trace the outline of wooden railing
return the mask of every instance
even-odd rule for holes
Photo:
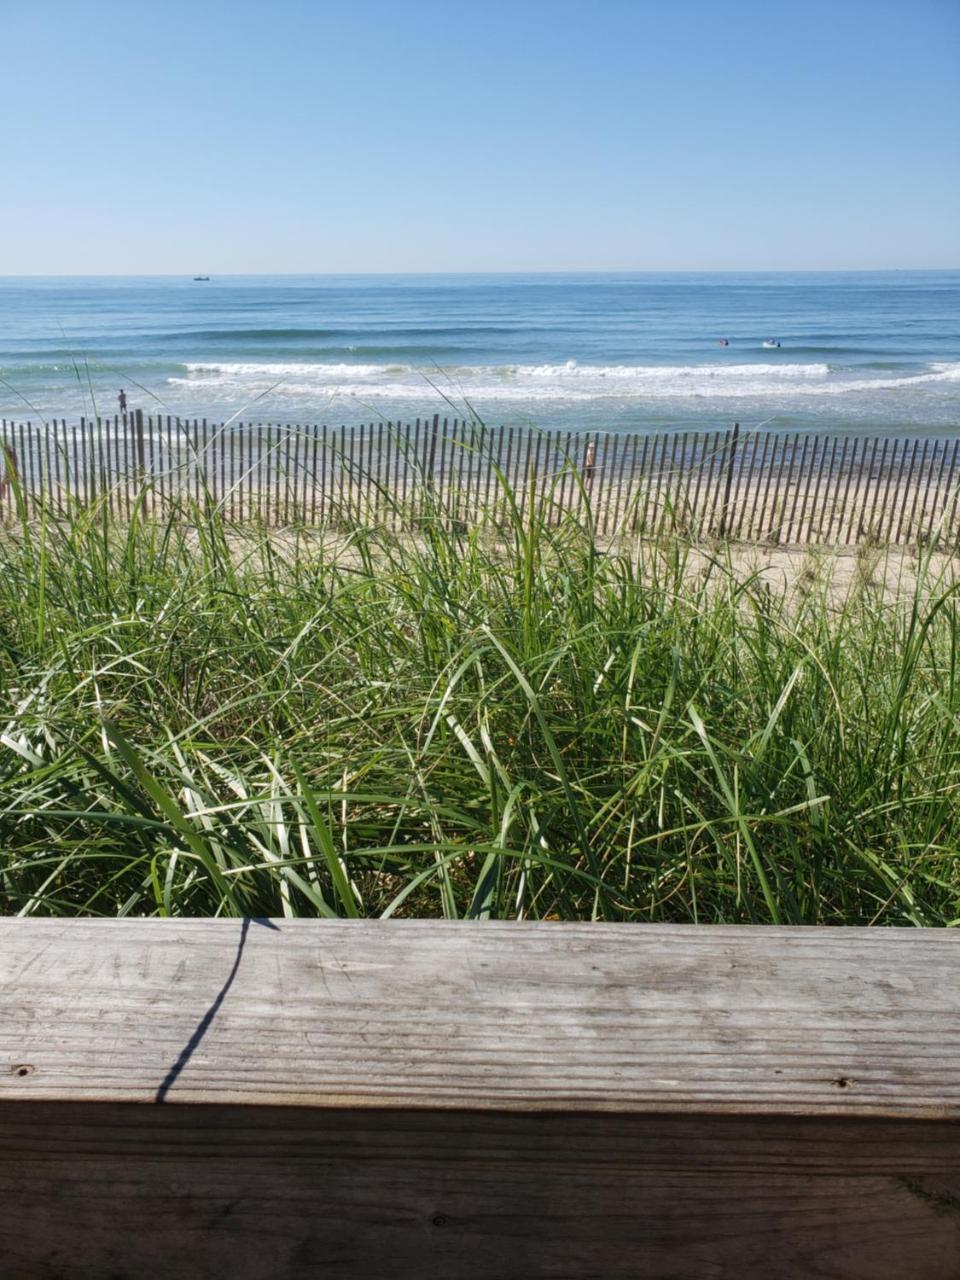
[[[280,525],[362,521],[403,529],[427,517],[465,522],[503,519],[535,502],[550,521],[570,516],[591,524],[600,535],[672,533],[788,544],[855,544],[863,541],[956,548],[960,543],[960,436],[948,439],[789,434],[730,430],[652,434],[580,433],[499,427],[441,418],[337,428],[146,417],[139,410],[122,418],[32,423],[0,422],[0,511],[12,512],[18,488],[28,511],[61,511],[99,499],[114,514],[129,515],[138,501],[164,513],[187,501],[213,504],[231,520]]]
[[[5,1277],[313,1277],[443,1280],[720,1277],[953,1280],[960,1269],[960,934],[953,931],[408,922],[41,920],[0,920],[0,1270]]]

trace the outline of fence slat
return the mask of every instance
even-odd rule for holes
[[[885,438],[882,443],[880,459],[873,482],[873,491],[869,514],[865,518],[861,517],[862,536],[867,539],[872,538],[875,525],[875,513],[879,495],[882,489],[886,468],[886,462],[889,440]]]
[[[913,502],[910,503],[910,516],[906,530],[906,539],[912,544],[916,537],[916,526],[915,522],[916,512],[916,501],[920,496],[920,478],[923,474],[924,468],[927,463],[927,450],[929,446],[929,440],[923,440],[923,451],[920,455],[920,465],[919,470],[916,474],[916,482],[914,486]]]
[[[166,497],[166,480],[163,456],[162,435],[163,416],[158,414],[155,423],[152,415],[148,415],[147,424],[151,445],[150,477],[158,510],[163,511],[165,507]]]
[[[871,442],[869,461],[866,466],[861,468],[852,515],[856,518],[856,531],[851,540],[856,542],[868,536],[868,526],[864,519],[865,508],[869,500],[870,488],[876,469],[876,458],[881,442],[879,437],[874,437]]]
[[[929,513],[929,517],[931,521],[931,536],[939,526],[940,515],[943,505],[942,499],[943,487],[943,480],[949,449],[949,441],[937,441],[937,446],[940,450],[940,465],[938,469],[932,507]],[[936,539],[931,539],[935,546]]]
[[[902,537],[905,514],[909,499],[919,441],[914,439],[909,462],[906,480],[902,487],[902,498],[895,539],[899,543]]]
[[[718,433],[718,448],[715,456],[716,468],[712,470],[705,499],[706,507],[707,533],[712,536],[718,532],[717,516],[726,479],[731,437],[731,431]]]
[[[46,505],[49,509],[52,505],[53,484],[52,479],[52,466],[50,454],[50,439],[51,429],[49,423],[45,423],[42,430],[43,450],[43,485],[46,497]]]
[[[795,540],[801,544],[809,543],[810,539],[806,523],[808,506],[812,498],[815,504],[815,496],[811,489],[811,484],[815,485],[821,475],[823,459],[819,436],[814,434],[809,466],[809,470],[805,474],[805,480],[799,513],[794,532]]]
[[[950,501],[950,516],[946,517],[946,506],[944,511],[946,543],[949,547],[955,545],[955,539],[953,533],[953,528],[958,496],[958,491],[954,489],[954,481],[955,467],[960,446],[960,438],[954,441],[945,493],[945,501]]]
[[[726,536],[731,491],[740,430],[739,423],[735,423],[729,438],[729,458],[727,463],[724,490],[723,508],[720,523],[720,537]]]
[[[169,413],[166,418],[167,447],[168,451],[168,465],[170,476],[170,490],[176,507],[179,508],[180,504],[182,485],[182,471],[179,420],[175,421]]]
[[[927,469],[927,479],[923,487],[923,501],[920,505],[920,514],[918,522],[918,530],[916,530],[916,540],[924,540],[924,525],[927,520],[927,505],[933,477],[934,464],[937,460],[937,441],[933,440],[933,448],[931,452],[931,460]],[[924,453],[927,452],[927,442],[924,442]]]
[[[648,525],[648,508],[651,495],[654,489],[653,478],[661,437],[658,433],[650,438],[649,463],[647,465],[647,455],[645,450],[644,461],[644,497],[643,510],[640,520],[640,536],[646,536]]]

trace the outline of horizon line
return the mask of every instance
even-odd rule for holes
[[[219,279],[253,278],[258,279],[280,278],[331,277],[337,278],[399,276],[405,277],[482,276],[636,276],[659,275],[804,275],[937,273],[960,272],[960,265],[952,266],[931,266],[784,268],[646,268],[534,269],[459,270],[295,271],[224,271],[215,273]],[[199,283],[193,273],[187,270],[158,272],[38,272],[0,273],[0,280],[63,279],[183,279]]]

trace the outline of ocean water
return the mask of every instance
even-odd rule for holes
[[[738,421],[748,428],[942,435],[960,432],[960,271],[862,273],[345,276],[225,277],[198,283],[189,278],[0,278],[0,416],[20,420],[114,413],[121,385],[132,408],[216,420],[357,423],[472,411],[486,421],[596,430],[713,429]],[[780,341],[779,349],[763,348],[766,338]]]

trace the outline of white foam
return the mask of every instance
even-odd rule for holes
[[[943,362],[927,366],[925,371],[907,375],[858,377],[855,371],[834,369],[826,363],[781,363],[685,365],[583,365],[570,361],[561,364],[430,367],[419,368],[409,364],[363,364],[291,362],[210,362],[186,364],[187,376],[168,380],[178,387],[237,395],[259,394],[280,381],[279,394],[303,399],[330,396],[402,401],[421,400],[436,387],[452,398],[465,397],[479,401],[577,401],[610,399],[631,400],[787,398],[871,393],[960,381],[960,362]]]
[[[378,376],[389,370],[407,372],[411,366],[400,365],[326,364],[301,362],[293,363],[275,363],[211,362],[207,363],[188,363],[184,366],[191,375],[230,374],[240,377],[272,378],[279,379],[319,373],[324,377],[335,378]]]

